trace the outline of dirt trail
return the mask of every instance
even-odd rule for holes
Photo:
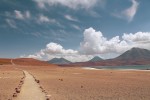
[[[14,65],[15,65],[13,61],[13,59],[11,59],[11,64]]]
[[[14,100],[46,100],[45,94],[43,93],[39,87],[39,86],[35,81],[32,75],[31,75],[26,71],[24,71],[26,77],[24,81],[24,83],[21,89],[21,91],[18,95]]]

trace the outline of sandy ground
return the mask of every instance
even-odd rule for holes
[[[51,96],[51,100],[150,100],[150,71],[125,71],[105,70],[90,70],[78,68],[45,68],[38,70],[39,69],[32,70],[28,70],[38,79],[40,79],[41,84],[44,88]]]
[[[11,98],[12,98],[12,96],[15,91],[15,89],[18,85],[21,78],[22,76],[23,78],[23,74],[22,71],[14,69],[12,66],[5,66],[1,65],[0,68],[0,100],[7,100]]]
[[[39,85],[35,82],[33,78],[29,73],[30,73],[40,80],[40,84],[46,91],[49,96],[51,96],[51,100],[150,100],[150,71],[133,71],[109,70],[92,70],[77,68],[70,68],[66,67],[62,68],[54,66],[14,66],[19,68],[15,69],[11,66],[7,67],[1,67],[0,65],[0,100],[8,100],[10,96],[14,93],[14,89],[19,83],[19,81],[22,76],[22,72],[17,69],[21,69],[26,70],[29,72],[25,72],[27,77],[21,89],[21,92],[16,99],[19,100],[40,100],[39,97],[42,100],[45,100],[44,95],[45,94],[41,94],[41,90],[39,90]],[[35,97],[39,96],[38,99]]]
[[[13,99],[16,100],[46,100],[45,95],[39,87],[39,86],[35,81],[35,80],[32,75],[31,75],[26,71],[24,71],[26,77],[25,78],[24,83],[21,89],[21,92],[18,94],[17,98]]]

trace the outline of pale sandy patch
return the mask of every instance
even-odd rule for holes
[[[31,75],[26,71],[24,71],[26,78],[25,78],[23,86],[22,86],[20,94],[18,94],[18,97],[14,100],[46,100],[45,94],[43,93],[39,87],[39,86],[35,81],[32,75]]]

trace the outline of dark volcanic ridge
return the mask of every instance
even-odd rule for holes
[[[89,62],[93,62],[102,61],[103,59],[98,56],[95,56],[95,57],[88,61]]]
[[[133,48],[129,50],[122,54],[116,58],[114,59],[123,60],[149,60],[150,58],[150,51],[146,49],[137,48]]]
[[[150,65],[150,51],[146,49],[137,48],[133,48],[125,52],[119,56],[113,59],[102,60],[98,61],[90,62],[91,61],[85,62],[79,62],[66,65],[61,65],[64,66],[118,66],[133,65]]]
[[[63,58],[54,58],[46,62],[53,64],[69,64],[73,62],[67,60]]]

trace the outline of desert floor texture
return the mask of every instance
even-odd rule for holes
[[[36,99],[38,100],[45,100],[48,95],[49,100],[150,100],[150,71],[140,71],[118,70],[93,70],[83,69],[78,67],[74,68],[67,67],[47,66],[20,66],[16,65],[2,66],[1,64],[0,69],[0,100],[6,100],[10,99],[17,100],[26,100],[28,99],[21,99],[25,96],[33,94],[38,97],[38,96],[43,99]],[[25,76],[24,83],[21,88],[20,93],[17,93],[17,97],[13,97],[13,94],[20,81],[20,80],[23,76],[23,74],[22,70],[25,71]],[[35,100],[32,96],[29,100]],[[39,82],[37,82],[33,79],[39,80]],[[27,93],[22,94],[25,90]],[[32,91],[37,91],[34,93],[30,91]]]

